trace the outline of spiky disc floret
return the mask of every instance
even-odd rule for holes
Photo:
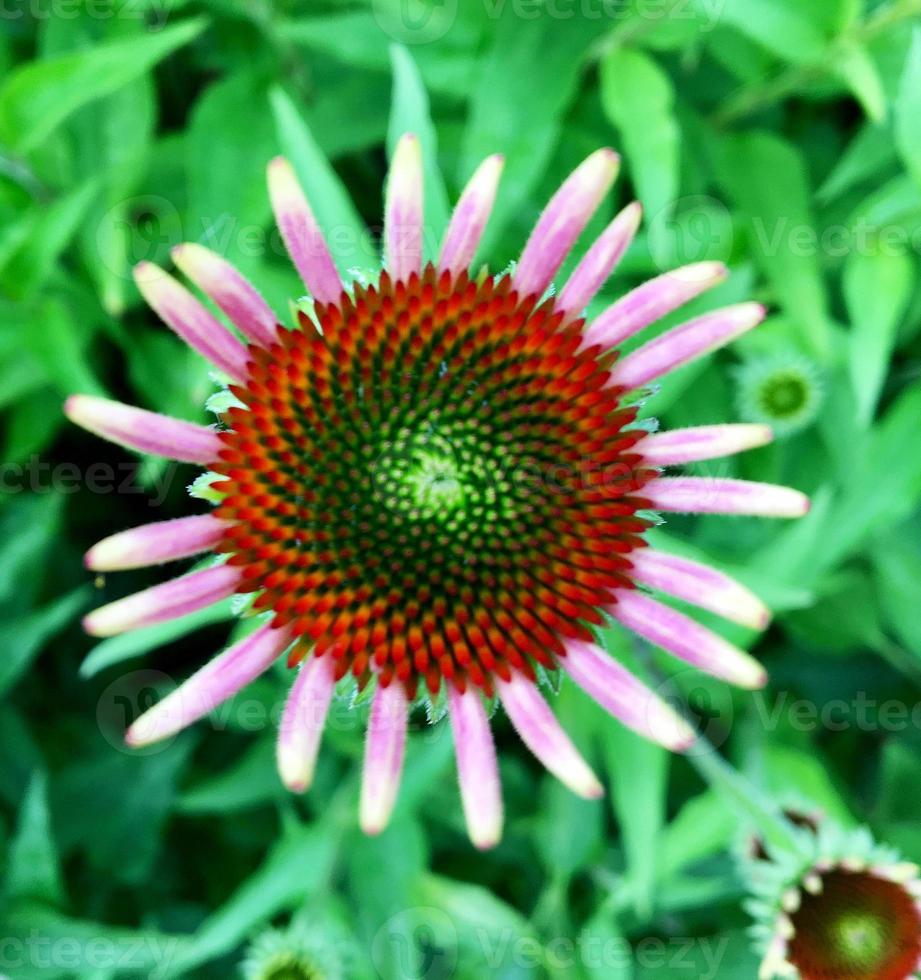
[[[336,674],[366,678],[372,666],[385,686],[396,676],[412,695],[420,678],[434,693],[445,677],[463,690],[468,681],[490,692],[494,676],[508,681],[514,668],[533,676],[534,662],[550,666],[564,651],[560,636],[589,638],[585,624],[601,622],[600,608],[615,602],[614,589],[630,585],[628,557],[649,522],[637,516],[638,499],[624,497],[658,474],[630,450],[646,432],[629,428],[637,413],[622,404],[623,390],[609,383],[612,359],[593,348],[581,351],[581,320],[565,325],[551,302],[516,295],[508,278],[474,280],[429,268],[395,285],[385,272],[377,286],[357,287],[337,304],[316,304],[315,323],[303,314],[300,329],[282,331],[270,349],[252,347],[249,376],[232,391],[247,406],[228,410],[220,458],[211,467],[225,478],[214,487],[225,494],[215,516],[230,523],[219,548],[244,572],[245,588],[260,593],[255,603],[300,638],[294,657],[309,651],[336,659]]]
[[[801,835],[802,850],[797,854],[770,854],[770,860],[755,859],[750,867],[755,898],[750,907],[757,920],[755,932],[764,956],[760,979],[793,978],[804,980],[908,980],[921,973],[921,885],[918,867],[901,861],[893,850],[876,845],[867,830],[845,832],[831,823],[823,823],[817,833],[806,829]]]

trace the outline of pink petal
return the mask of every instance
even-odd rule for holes
[[[334,304],[339,302],[342,292],[342,283],[323,235],[290,163],[284,157],[276,157],[268,164],[267,175],[270,198],[276,221],[291,259],[312,296],[322,303]]]
[[[404,687],[395,680],[386,688],[379,686],[375,693],[370,716],[365,751],[360,808],[360,826],[366,834],[378,834],[386,828],[397,798],[404,760],[408,719],[408,704]]]
[[[594,644],[578,640],[566,640],[566,657],[560,657],[560,665],[594,700],[625,725],[640,735],[673,751],[684,751],[695,741],[695,732],[675,711],[659,698],[621,664]]]
[[[407,280],[412,273],[421,271],[423,219],[423,177],[421,148],[418,138],[413,134],[406,134],[400,138],[395,149],[388,176],[385,207],[384,242],[386,267],[394,281]]]
[[[497,680],[499,696],[512,723],[524,743],[549,771],[579,796],[589,799],[597,798],[603,795],[603,787],[564,731],[532,681],[517,672],[509,682]]]
[[[185,576],[160,584],[98,608],[84,618],[83,624],[86,632],[99,637],[111,636],[181,617],[213,604],[234,593],[240,581],[241,572],[239,568],[223,564],[190,573]]]
[[[311,655],[301,667],[285,705],[280,725],[277,747],[277,763],[280,776],[286,787],[294,792],[304,792],[312,782],[321,738],[335,685],[335,663],[332,657]]]
[[[607,608],[608,613],[635,633],[649,642],[662,648],[680,659],[714,676],[746,689],[761,688],[767,681],[767,675],[762,666],[748,654],[683,614],[636,590],[622,590],[617,592],[617,602]]]
[[[679,556],[648,549],[638,549],[630,554],[632,565],[631,577],[638,582],[715,613],[729,620],[759,630],[766,628],[770,620],[770,612],[763,602],[747,588],[729,576],[708,566]]]
[[[207,514],[147,524],[112,535],[100,541],[87,552],[85,558],[86,567],[95,571],[113,571],[145,567],[195,555],[212,548],[221,540],[227,523]]]
[[[504,156],[497,154],[485,159],[477,169],[464,190],[454,210],[443,241],[439,262],[439,271],[449,271],[455,276],[470,267],[480,242],[494,204],[499,181],[504,165]]]
[[[486,712],[478,693],[470,687],[462,694],[452,685],[448,683],[449,714],[453,733],[462,803],[470,839],[478,849],[487,849],[496,845],[501,838],[503,821],[503,807],[496,751]]]
[[[604,147],[587,158],[567,179],[551,200],[541,215],[526,245],[513,276],[513,287],[522,297],[543,294],[574,244],[612,185],[618,172],[620,159],[613,150]]]
[[[613,366],[610,383],[632,389],[645,385],[666,373],[724,346],[761,323],[765,315],[764,307],[756,303],[743,303],[706,314],[671,330],[649,342]]]
[[[211,428],[179,420],[103,398],[87,395],[73,395],[64,403],[64,412],[72,422],[101,437],[130,449],[179,461],[207,464],[215,462],[223,445],[216,432]]]
[[[175,734],[209,713],[267,670],[292,641],[288,628],[276,629],[269,625],[258,629],[213,659],[133,723],[126,734],[126,744],[137,747],[154,743]]]
[[[251,341],[266,347],[275,342],[277,318],[272,310],[251,283],[229,262],[212,251],[196,243],[186,243],[172,248],[171,255],[175,263],[189,279],[199,287]]]
[[[728,271],[721,262],[700,262],[671,271],[642,284],[616,302],[594,320],[587,328],[582,347],[597,345],[605,350],[618,346],[630,337],[726,279]]]
[[[652,508],[665,512],[726,514],[773,517],[802,517],[810,508],[809,497],[791,488],[763,483],[732,479],[703,477],[659,477],[647,483],[641,491],[642,496],[650,501]]]
[[[145,300],[158,315],[181,339],[234,380],[243,380],[247,375],[248,354],[245,347],[180,283],[153,263],[144,261],[134,267],[134,279]]]
[[[724,424],[684,428],[649,435],[636,444],[633,451],[643,454],[645,464],[655,467],[663,467],[713,459],[732,455],[768,444],[774,439],[770,426],[757,424]]]
[[[634,201],[619,213],[592,246],[571,275],[557,300],[555,308],[578,317],[602,287],[632,242],[642,217],[642,206]]]

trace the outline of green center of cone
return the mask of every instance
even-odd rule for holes
[[[784,372],[766,380],[763,385],[761,396],[764,411],[768,416],[784,419],[794,417],[803,410],[809,399],[809,384],[801,377],[791,372]]]
[[[831,931],[833,942],[838,948],[842,959],[858,968],[869,969],[884,961],[886,953],[888,931],[885,923],[872,913],[854,912],[846,912],[834,923]]]

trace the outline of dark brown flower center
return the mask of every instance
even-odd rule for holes
[[[921,917],[912,896],[900,885],[865,872],[852,872],[838,869],[822,876],[822,892],[816,895],[804,893],[801,907],[792,918],[795,934],[790,946],[789,959],[799,970],[803,980],[905,980],[913,975],[921,960]]]
[[[336,657],[340,676],[350,670],[361,680],[375,664],[385,685],[395,676],[412,691],[421,677],[434,692],[444,678],[491,689],[490,676],[554,663],[563,636],[585,636],[618,586],[629,585],[629,555],[646,526],[629,496],[654,474],[631,449],[643,432],[627,430],[636,412],[621,405],[622,391],[607,385],[611,360],[596,350],[580,351],[581,323],[565,324],[551,301],[538,306],[535,297],[519,300],[507,280],[455,278],[429,269],[396,286],[384,274],[378,287],[360,288],[340,306],[317,307],[318,329],[306,316],[269,351],[254,348],[250,376],[234,392],[247,407],[228,411],[224,450],[213,468],[226,478],[218,487],[227,494],[216,514],[234,523],[222,545],[242,567],[258,608],[275,610],[277,624],[290,623],[301,640],[298,650]]]

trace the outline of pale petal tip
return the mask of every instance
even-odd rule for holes
[[[630,222],[631,226],[635,231],[639,226],[642,220],[643,214],[643,207],[640,201],[633,201],[624,208],[622,213]]]
[[[597,150],[586,159],[580,168],[586,180],[601,185],[605,190],[615,180],[619,172],[621,161],[620,155],[610,147],[604,147]]]
[[[282,156],[277,156],[268,163],[266,171],[270,197],[276,207],[289,202],[300,202],[301,191],[295,171],[289,160]]]
[[[209,250],[200,244],[193,242],[182,242],[170,248],[170,255],[175,265],[185,272],[207,262],[210,255]]]
[[[129,726],[124,735],[124,743],[131,748],[142,748],[155,743],[168,736],[174,734],[174,730],[158,730],[157,716],[147,713],[142,715]],[[155,705],[151,712],[157,710]]]
[[[752,423],[749,430],[750,434],[749,444],[750,448],[759,448],[773,442],[775,438],[774,431],[770,425]]]
[[[740,305],[740,316],[747,321],[750,319],[753,320],[755,325],[760,324],[767,317],[768,309],[764,304],[757,302],[748,302]]]
[[[279,175],[283,173],[291,173],[293,169],[286,157],[279,155],[272,158],[267,165],[267,172],[270,176],[274,174]]]
[[[697,742],[697,733],[691,725],[675,710],[668,704],[657,699],[652,702],[650,709],[649,727],[652,737],[662,746],[672,752],[686,752]]]
[[[579,795],[588,800],[594,800],[603,798],[605,794],[604,788],[592,773],[591,779],[586,778],[582,780],[579,790]]]
[[[676,736],[673,742],[664,745],[668,750],[680,754],[688,752],[696,743],[697,737],[694,731],[689,729],[687,732],[683,733],[680,737]]]
[[[765,631],[770,624],[772,617],[771,611],[759,600],[749,601],[744,604],[740,603],[738,610],[738,622],[758,631]]]
[[[359,820],[359,826],[363,833],[369,836],[379,836],[386,829],[388,822],[387,816],[376,812],[372,813],[361,812]]]
[[[492,849],[498,845],[501,839],[501,828],[495,831],[479,833],[470,833],[470,838],[471,842],[476,849],[482,851],[487,851]]]
[[[116,634],[117,630],[112,630],[110,626],[107,622],[107,618],[104,614],[105,606],[104,606],[84,616],[81,622],[84,630],[88,635],[100,638],[111,636]]]
[[[66,417],[73,423],[90,432],[96,432],[101,419],[106,417],[110,404],[107,399],[91,395],[75,394],[68,397],[63,404],[63,411]]]
[[[497,184],[505,166],[506,159],[504,154],[498,153],[489,156],[485,158],[481,166],[480,175],[488,179],[488,183],[493,186]]]
[[[421,144],[417,136],[413,133],[406,133],[399,138],[394,150],[391,167],[391,178],[399,188],[410,182],[414,182],[418,180],[422,165],[422,153]]]
[[[811,499],[805,494],[790,487],[779,487],[777,491],[783,491],[782,494],[778,492],[775,498],[775,506],[771,515],[783,518],[799,518],[808,514],[811,508]]]
[[[164,297],[164,289],[168,289],[169,283],[173,280],[169,273],[153,262],[146,260],[142,260],[133,267],[132,273],[134,281],[140,293],[150,306],[154,306],[157,299]]]
[[[138,723],[136,722],[126,730],[124,737],[124,744],[130,748],[140,748],[153,741],[148,735],[147,739],[142,732],[138,730]]]
[[[730,271],[727,265],[721,261],[703,261],[687,266],[680,270],[674,270],[678,273],[683,273],[685,278],[692,278],[697,281],[715,285],[724,281],[729,277]],[[755,307],[760,307],[763,312],[765,308],[759,304],[751,303]]]
[[[168,275],[159,266],[148,260],[142,260],[135,264],[132,270],[132,275],[136,285],[146,297],[145,289],[149,289],[153,285],[162,277]]]
[[[762,665],[753,660],[751,666],[746,670],[740,673],[737,677],[733,678],[733,682],[740,688],[748,690],[761,690],[766,686],[769,680],[769,675]]]
[[[289,792],[296,794],[302,794],[310,788],[313,780],[313,767],[306,769],[301,760],[293,755],[289,756],[280,751],[277,764],[278,771],[281,782]]]
[[[81,406],[85,406],[85,400],[88,396],[76,394],[67,397],[64,402],[62,408],[63,413],[68,419],[76,424],[80,424]]]

